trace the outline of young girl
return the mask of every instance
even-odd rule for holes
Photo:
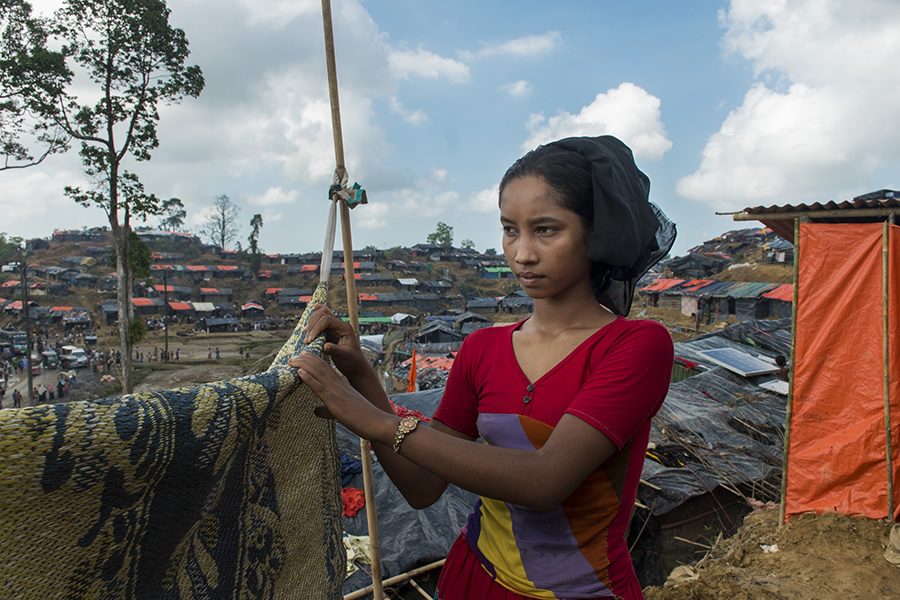
[[[636,280],[670,250],[675,228],[648,200],[649,180],[636,168],[630,150],[614,137],[571,138],[536,148],[514,163],[501,181],[499,199],[504,254],[518,281],[534,301],[534,315],[516,324],[478,330],[467,338],[457,356],[440,405],[429,427],[396,417],[351,328],[323,307],[310,317],[307,339],[326,332],[326,350],[346,380],[313,354],[302,354],[289,362],[327,407],[327,411],[352,431],[371,442],[383,467],[413,507],[424,508],[438,499],[450,482],[481,496],[446,561],[438,586],[441,600],[545,598],[643,598],[624,539],[642,469],[651,422],[666,395],[673,362],[672,341],[664,327],[654,322],[626,320]]]

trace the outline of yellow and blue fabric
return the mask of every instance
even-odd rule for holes
[[[0,597],[30,599],[114,598],[119,599],[244,599],[301,598],[329,600],[340,598],[346,563],[341,537],[340,469],[334,422],[312,414],[319,400],[286,364],[290,357],[303,350],[322,354],[322,337],[309,346],[300,341],[313,303],[325,303],[327,286],[321,283],[293,334],[264,373],[188,388],[0,411]]]

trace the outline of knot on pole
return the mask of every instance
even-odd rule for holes
[[[359,184],[355,182],[352,187],[348,188],[347,183],[349,179],[345,169],[341,168],[337,168],[334,174],[333,183],[329,189],[328,198],[335,202],[342,200],[346,201],[348,205],[351,209],[360,204],[367,204],[367,199],[366,191]]]

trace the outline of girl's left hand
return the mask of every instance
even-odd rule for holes
[[[386,426],[391,431],[390,427],[396,424],[386,423],[391,415],[377,408],[355,389],[328,364],[315,354],[303,352],[288,361],[289,366],[297,368],[299,377],[321,399],[325,406],[314,411],[320,417],[336,419],[358,436],[373,441],[381,441],[378,436]]]

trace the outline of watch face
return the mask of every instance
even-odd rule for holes
[[[408,431],[415,428],[417,424],[417,422],[414,418],[410,417],[406,417],[401,420],[401,426]]]

